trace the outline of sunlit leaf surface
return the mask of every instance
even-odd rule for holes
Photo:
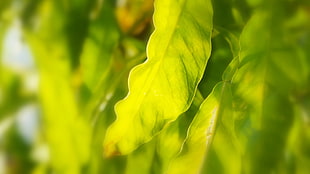
[[[194,1],[184,0],[179,2],[173,1],[156,1],[154,20],[155,30],[150,39],[147,52],[148,60],[144,63],[136,67],[131,71],[129,79],[129,92],[127,97],[115,106],[117,116],[117,120],[111,126],[108,131],[104,144],[104,151],[107,156],[118,154],[126,154],[136,149],[139,145],[148,141],[166,125],[170,122],[175,120],[179,115],[187,110],[192,102],[195,91],[204,71],[208,59],[210,55],[210,41],[212,25],[212,8],[209,1]],[[163,18],[168,20],[162,20]]]
[[[179,174],[310,174],[310,4],[309,0],[147,0],[0,0],[0,174]]]

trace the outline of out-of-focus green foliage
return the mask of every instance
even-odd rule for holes
[[[31,173],[82,174],[173,174],[205,173],[218,174],[262,174],[306,174],[310,173],[310,6],[309,0],[138,0],[0,0],[0,173],[11,174]]]

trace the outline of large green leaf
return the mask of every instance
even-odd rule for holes
[[[207,159],[205,158],[209,157],[208,153],[209,149],[212,144],[214,135],[216,132],[217,122],[228,118],[232,115],[232,105],[231,86],[230,82],[233,75],[236,71],[238,64],[238,57],[236,57],[229,65],[224,72],[223,77],[223,81],[216,84],[213,90],[201,105],[188,130],[186,139],[185,140],[180,153],[171,163],[167,173],[174,173],[178,174],[187,173],[198,173],[202,171],[204,163]],[[218,147],[223,147],[222,144],[230,141],[221,136],[220,142]],[[232,166],[237,163],[235,162],[237,161],[228,163]],[[225,172],[228,173],[233,169],[231,168]],[[191,166],[185,165],[191,162]],[[229,150],[228,146],[224,146]]]
[[[210,56],[211,46],[210,42],[212,26],[212,9],[210,1],[200,0],[195,1],[185,0],[180,1],[164,0],[155,1],[155,8],[154,19],[155,31],[151,37],[148,46],[147,52],[148,60],[144,63],[134,68],[131,72],[129,79],[129,92],[127,97],[116,105],[115,108],[117,115],[117,119],[108,130],[104,145],[105,154],[108,156],[116,154],[126,154],[137,148],[139,145],[148,141],[168,124],[176,119],[177,117],[188,109],[193,99],[198,83],[201,79],[207,62]]]
[[[273,171],[281,172],[278,167],[287,163],[285,156],[286,140],[291,124],[293,114],[291,105],[289,101],[289,95],[294,86],[299,84],[301,80],[298,80],[297,75],[304,71],[300,63],[300,59],[294,47],[289,47],[290,43],[286,42],[283,36],[284,31],[283,26],[283,9],[271,11],[272,5],[269,4],[259,9],[258,9],[243,31],[240,43],[241,47],[240,54],[240,68],[235,75],[234,68],[228,67],[223,76],[224,84],[233,79],[233,86],[232,94],[233,98],[229,95],[224,95],[221,113],[223,114],[216,115],[217,121],[217,125],[216,133],[209,152],[205,155],[207,147],[206,142],[208,127],[208,122],[212,115],[210,112],[217,106],[222,106],[214,100],[211,100],[215,93],[217,86],[208,98],[209,102],[204,109],[204,103],[196,116],[188,132],[188,137],[185,142],[181,153],[172,163],[169,170],[170,173],[198,173],[198,171],[213,173],[269,173]],[[195,160],[196,161],[191,169],[179,167]],[[204,116],[200,116],[199,112],[208,112]],[[197,126],[200,122],[201,127]],[[276,27],[272,26],[276,23]],[[291,67],[286,69],[283,67]],[[270,17],[277,16],[277,18]]]
[[[132,153],[128,155],[126,168],[125,172],[126,174],[135,173],[165,173],[171,160],[177,155],[181,148],[184,140],[186,136],[186,132],[189,125],[203,100],[203,98],[198,90],[191,106],[188,111],[182,114],[176,121],[171,124],[149,142],[141,146],[136,150]]]
[[[242,170],[246,173],[281,173],[279,166],[283,165],[286,161],[285,154],[286,140],[292,124],[293,112],[291,104],[289,99],[290,93],[298,82],[298,75],[302,70],[296,50],[291,45],[285,38],[285,28],[284,26],[285,12],[284,4],[274,1],[270,1],[256,9],[256,11],[244,29],[240,41],[240,67],[237,74],[233,77],[234,117],[234,126],[244,161],[242,165]],[[277,9],[272,8],[277,5]]]
[[[231,99],[230,95],[230,84],[224,82],[220,82],[215,88],[205,101],[202,104],[191,125],[190,126],[187,137],[183,146],[182,152],[178,156],[176,159],[174,159],[169,168],[167,173],[172,174],[182,174],[199,173],[202,168],[204,160],[205,154],[212,141],[216,126],[218,117],[222,114],[228,114],[224,113],[232,107],[228,107]],[[190,163],[192,165],[186,165]]]

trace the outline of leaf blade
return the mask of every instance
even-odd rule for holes
[[[115,108],[118,117],[108,130],[106,138],[104,142],[105,154],[109,156],[117,153],[126,154],[137,148],[139,145],[148,141],[165,126],[170,122],[174,121],[179,115],[188,109],[193,99],[198,84],[202,77],[207,62],[210,55],[211,48],[212,12],[211,2],[200,0],[194,3],[188,0],[178,1],[155,1],[155,7],[154,20],[155,30],[150,39],[147,49],[148,58],[146,62],[136,67],[131,71],[129,79],[129,92],[126,98],[118,103]],[[134,126],[135,130],[129,130],[129,126]]]
[[[167,173],[172,174],[176,174],[199,173],[203,167],[204,159],[209,148],[212,142],[213,136],[214,136],[218,118],[225,112],[230,111],[230,107],[225,107],[231,103],[230,90],[230,84],[226,82],[221,82],[216,85],[214,89],[208,97],[204,101],[201,105],[193,121],[190,126],[186,139],[184,142],[182,150],[178,156],[172,161],[168,170]],[[191,164],[190,168],[186,163],[187,164]]]

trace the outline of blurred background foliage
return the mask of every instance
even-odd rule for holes
[[[149,143],[143,145],[130,155],[107,158],[103,156],[102,143],[107,128],[115,118],[114,107],[115,103],[126,95],[128,74],[131,68],[146,60],[146,45],[152,30],[153,0],[0,0],[0,154],[0,174],[41,173],[71,174],[84,173],[96,174],[101,173],[115,174],[162,173],[166,170],[170,159],[179,149],[186,135],[187,129],[204,98],[208,96],[216,84],[222,80],[223,72],[234,57],[239,57],[239,37],[245,26],[256,13],[263,24],[263,15],[270,15],[274,20],[267,26],[258,26],[263,30],[270,30],[276,34],[280,31],[286,37],[280,37],[290,43],[286,48],[295,50],[293,56],[302,57],[297,62],[301,68],[300,72],[288,66],[296,64],[295,60],[286,61],[276,60],[274,69],[283,69],[291,75],[289,79],[278,79],[270,74],[270,79],[276,80],[270,84],[281,87],[276,89],[279,93],[264,102],[271,119],[273,112],[281,111],[288,117],[263,120],[267,125],[262,133],[251,130],[250,119],[241,114],[233,118],[223,118],[218,127],[219,132],[215,137],[214,142],[204,166],[205,173],[236,173],[241,163],[245,166],[242,173],[296,173],[305,174],[310,172],[310,25],[310,2],[306,0],[283,0],[282,7],[265,7],[266,0],[213,0],[214,18],[214,30],[212,40],[212,54],[207,66],[203,79],[199,85],[199,91],[190,109]],[[236,77],[236,100],[255,98],[255,94],[242,93],[260,89],[250,89],[251,78],[259,78],[260,70],[253,65],[253,73],[258,77],[251,77],[245,82],[242,74]],[[255,106],[246,109],[242,103],[232,106],[241,113],[255,113]],[[241,137],[241,141],[248,147],[236,148],[235,136]],[[254,44],[260,38],[253,38],[248,43],[261,48],[261,44]],[[247,155],[240,157],[240,149],[251,149]],[[274,101],[282,97],[281,105],[273,106]],[[230,126],[226,121],[234,119],[235,127]],[[254,28],[258,37],[264,34]],[[275,9],[282,9],[284,12],[277,13]],[[291,93],[280,93],[282,89]],[[290,53],[283,52],[280,57]],[[283,152],[284,156],[276,155]]]

